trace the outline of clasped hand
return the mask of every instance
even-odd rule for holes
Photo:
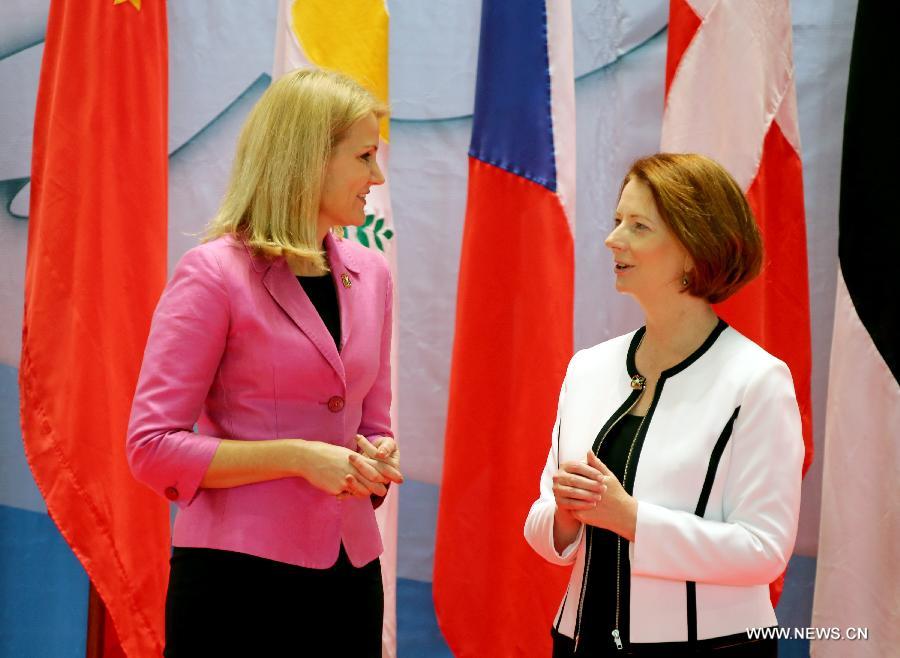
[[[366,497],[370,495],[385,496],[387,492],[387,485],[391,482],[399,484],[403,482],[403,477],[399,469],[399,448],[392,437],[376,437],[372,443],[360,434],[356,436],[359,453],[350,453],[348,458],[354,472],[347,473],[344,478],[342,491],[337,494],[338,499],[354,496]]]
[[[558,510],[582,523],[610,530],[629,540],[633,540],[637,513],[637,501],[626,492],[617,478],[593,452],[589,450],[586,462],[564,462],[553,476],[553,492]]]

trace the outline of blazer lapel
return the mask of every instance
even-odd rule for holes
[[[274,261],[263,276],[263,282],[270,295],[304,334],[308,337],[338,374],[342,381],[346,383],[346,377],[343,363],[332,338],[312,303],[306,295],[284,258],[280,258]],[[342,328],[343,333],[344,311],[341,304]]]
[[[329,262],[337,293],[341,323],[341,335],[342,349],[347,345],[351,334],[354,299],[359,293],[359,287],[354,285],[359,279],[359,268],[352,255],[343,245],[344,239],[339,239],[329,232],[325,240],[325,246],[328,256]]]

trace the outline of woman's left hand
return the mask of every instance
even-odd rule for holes
[[[393,438],[384,436],[377,437],[371,442],[362,435],[357,435],[357,445],[364,456],[377,461],[375,467],[381,475],[391,482],[399,484],[403,483],[403,477],[400,471],[400,453],[398,445]]]
[[[606,529],[615,533],[630,541],[634,540],[637,516],[638,501],[627,493],[617,478],[593,452],[589,451],[587,455],[587,465],[603,473],[606,490],[599,502],[592,508],[584,510],[573,510],[573,516],[583,523]]]

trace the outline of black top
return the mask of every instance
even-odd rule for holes
[[[322,320],[332,337],[339,352],[341,348],[341,322],[336,288],[332,274],[328,273],[320,276],[297,276],[298,280],[319,314]],[[371,498],[373,505],[377,510],[385,498],[372,494]],[[390,484],[385,485],[389,488]]]
[[[611,531],[595,527],[588,527],[588,539],[592,556],[584,596],[581,636],[584,649],[589,652],[609,650],[611,655],[617,650],[612,633],[618,627],[623,642],[627,642],[629,623],[630,589],[630,562],[628,552],[628,542]],[[597,450],[598,457],[613,473],[623,483],[627,456],[645,417],[627,414],[618,422],[612,426]],[[629,470],[633,470],[636,464],[635,455],[632,454]],[[617,587],[618,593],[619,621],[616,627]],[[621,547],[616,545],[621,541]]]
[[[341,324],[338,300],[335,284],[331,273],[318,276],[297,276],[298,280],[317,311],[333,339],[339,352],[341,343]]]

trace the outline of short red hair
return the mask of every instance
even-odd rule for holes
[[[691,257],[695,267],[688,275],[687,292],[713,303],[724,301],[758,274],[762,266],[763,254],[762,238],[746,197],[733,177],[720,165],[712,159],[696,154],[660,153],[634,161],[621,188],[630,180],[639,180],[649,187],[661,216]]]

